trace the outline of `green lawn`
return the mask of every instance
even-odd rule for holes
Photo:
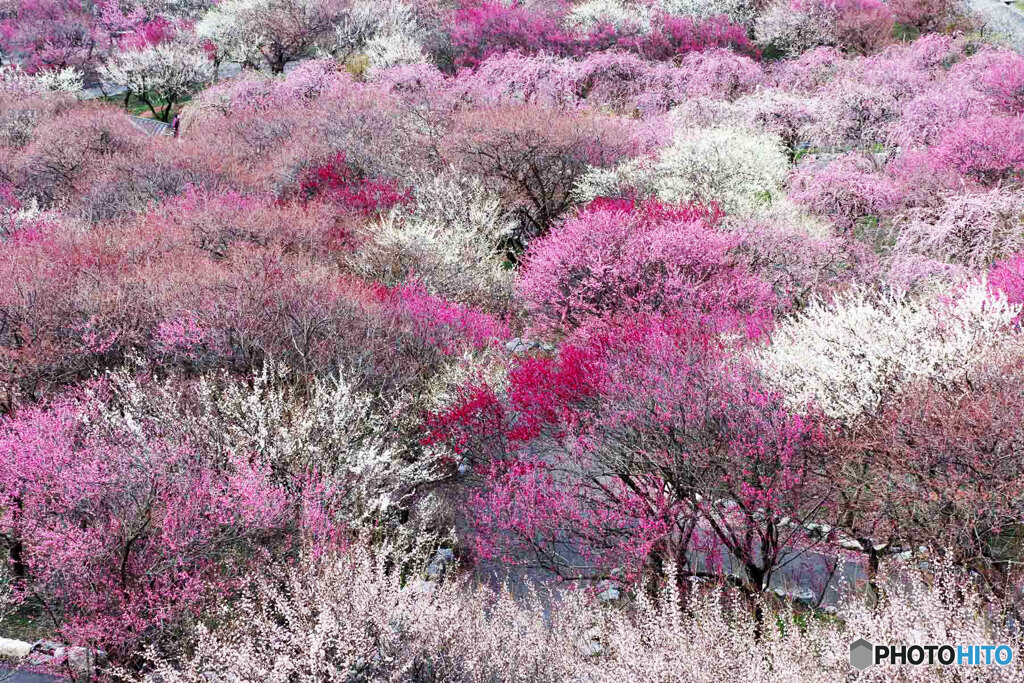
[[[151,111],[147,105],[132,95],[125,109],[126,112],[132,115],[148,118],[154,118]],[[102,100],[124,106],[125,97],[122,93],[121,95],[103,96]],[[192,98],[188,97],[177,102],[172,109],[168,119],[170,119],[179,112],[182,106]],[[165,100],[159,99],[152,102],[158,112],[162,112],[163,108],[166,104]]]

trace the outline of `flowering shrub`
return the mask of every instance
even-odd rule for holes
[[[622,52],[597,52],[578,60],[545,56],[502,55],[490,58],[472,72],[463,72],[455,82],[458,94],[481,104],[507,104],[526,102],[567,108],[585,106],[595,109],[629,113],[638,112],[649,117],[656,116],[692,96],[732,100],[755,89],[764,77],[760,66],[750,58],[725,49],[709,49],[685,55],[677,67],[650,61],[633,54]]]
[[[196,52],[194,45],[181,41],[151,45],[145,43],[134,49],[128,49],[109,59],[100,67],[99,72],[103,80],[110,85],[124,87],[148,106],[154,117],[167,122],[173,107],[179,100],[192,94],[212,78],[213,70],[205,55]],[[154,103],[163,101],[163,110],[158,112]]]
[[[893,14],[888,5],[877,0],[785,0],[774,5],[758,20],[757,31],[759,42],[773,47],[793,56],[819,46],[834,46],[863,53],[873,52],[890,42],[893,25]]]
[[[758,64],[751,59],[727,50],[715,49],[691,54],[682,59],[681,66],[688,74],[687,94],[692,97],[720,97],[724,99],[734,100],[739,96],[753,91],[763,78],[763,73]]]
[[[961,4],[953,0],[893,0],[890,4],[893,13],[893,17],[898,24],[914,28],[922,32],[938,31],[956,25],[962,14],[963,10]]]
[[[651,8],[639,4],[630,6],[618,0],[586,0],[572,6],[565,16],[563,22],[567,28],[585,35],[598,29],[610,26],[622,33],[643,33],[651,30]]]
[[[994,58],[982,74],[981,89],[996,102],[1000,109],[1012,115],[1024,113],[1024,57],[1015,54],[999,53]]]
[[[363,276],[388,284],[398,284],[413,280],[421,283],[430,293],[464,305],[475,305],[496,313],[506,312],[511,305],[513,272],[506,267],[498,246],[509,236],[510,220],[496,193],[487,191],[481,182],[443,176],[415,185],[415,201],[397,208],[368,230],[368,239],[360,244],[351,259],[352,267]]]
[[[994,291],[1001,292],[1011,304],[1024,304],[1024,259],[1018,254],[996,263],[988,275],[989,285]]]
[[[61,617],[61,634],[77,642],[97,643],[127,655],[139,641],[156,641],[188,615],[195,615],[210,598],[227,593],[251,564],[265,559],[276,541],[288,539],[290,496],[285,488],[272,482],[268,466],[241,453],[229,453],[221,465],[203,459],[188,442],[144,437],[155,428],[145,423],[91,424],[90,413],[101,407],[62,399],[46,410],[31,408],[2,425],[5,478],[0,485],[4,514],[0,521],[0,533],[11,553],[15,576],[28,580],[29,594],[40,594]]]
[[[1019,192],[1000,188],[994,188],[988,191],[948,196],[945,202],[936,207],[918,207],[897,218],[898,237],[894,250],[897,254],[914,253],[950,263],[961,264],[981,271],[995,261],[1024,249],[1019,228],[1024,212],[1024,200]]]
[[[998,594],[1014,590],[1009,564],[1015,555],[1012,539],[1016,510],[1024,481],[1011,453],[1021,429],[1016,416],[1022,397],[1020,383],[1012,377],[1020,366],[1019,350],[1014,344],[1007,355],[998,352],[960,377],[949,378],[954,388],[943,390],[925,380],[908,386],[901,394],[885,400],[877,415],[870,417],[858,430],[844,434],[831,446],[837,474],[857,498],[857,514],[849,518],[851,535],[881,548],[890,543],[937,549],[948,547],[950,558],[982,575]]]
[[[380,3],[361,0],[348,7],[334,28],[334,51],[341,57],[350,59],[362,53],[368,59],[371,72],[401,64],[419,63],[427,61],[424,44],[426,36],[413,8],[406,3],[394,1]]]
[[[499,2],[484,2],[460,8],[455,15],[451,38],[457,54],[456,65],[462,67],[475,67],[491,56],[512,52],[534,53],[543,51],[555,54],[571,53],[571,39],[559,29],[557,18],[546,14],[532,13],[519,3],[507,7]]]
[[[91,71],[94,65],[93,54],[96,38],[102,37],[96,29],[89,7],[77,0],[65,1],[49,1],[21,3],[12,8],[14,12],[6,13],[0,32],[4,53],[22,55],[26,62],[26,69],[31,73],[52,68],[74,67],[81,71]]]
[[[340,18],[340,4],[332,0],[226,0],[216,4],[204,15],[199,31],[200,35],[213,43],[218,52],[244,63],[251,63],[257,55],[267,61],[273,73],[282,73],[286,63],[309,54],[317,41],[323,38]]]
[[[497,188],[508,203],[515,207],[520,225],[517,238],[523,244],[531,237],[543,233],[574,204],[573,186],[590,167],[604,167],[615,163],[635,150],[629,125],[588,113],[560,116],[553,121],[543,107],[521,106],[478,110],[459,115],[455,120],[455,128],[442,142],[441,153],[461,170],[480,176]]]
[[[421,285],[411,284],[380,292],[382,298],[394,307],[402,318],[410,323],[416,335],[421,337],[423,342],[440,350],[448,356],[459,352],[458,344],[468,344],[479,350],[508,336],[507,329],[488,315],[445,301],[427,293]]]
[[[990,184],[1006,179],[1019,178],[1024,168],[1024,116],[976,116],[958,123],[946,132],[931,151],[936,164],[940,167],[950,168],[981,183]]]
[[[749,0],[725,0],[720,2],[709,0],[660,0],[658,6],[668,14],[690,16],[703,19],[721,15],[725,15],[735,22],[744,25],[751,25],[760,8],[762,3]]]
[[[832,291],[854,284],[873,284],[879,277],[879,264],[877,256],[865,245],[854,238],[814,235],[801,226],[783,221],[765,220],[738,225],[740,240],[737,250],[743,257],[752,273],[772,285],[780,310],[799,309],[813,298],[829,296]]]
[[[737,246],[737,239],[716,230],[721,214],[714,208],[664,205],[655,200],[645,202],[596,200],[578,215],[558,226],[546,237],[533,243],[527,255],[518,289],[527,306],[533,328],[540,333],[569,332],[590,322],[638,313],[676,314],[717,332],[738,330],[752,337],[758,336],[769,322],[772,298],[765,284],[750,276],[730,253]]]
[[[489,387],[467,386],[459,402],[429,417],[429,442],[440,440],[469,461],[484,480],[471,502],[478,554],[511,562],[536,562],[568,578],[589,578],[617,568],[631,578],[649,562],[676,562],[688,572],[701,573],[690,553],[701,551],[714,571],[722,571],[725,553],[743,564],[749,591],[764,591],[783,555],[800,551],[798,533],[779,539],[773,531],[779,520],[813,515],[823,494],[805,474],[820,434],[814,424],[781,408],[782,395],[763,389],[743,368],[716,360],[718,346],[704,331],[679,321],[640,317],[614,329],[575,336],[555,358],[529,358],[517,364],[508,375],[507,405]],[[720,504],[718,496],[737,502],[735,506]],[[534,442],[545,456],[531,453]]]
[[[41,597],[58,618],[62,635],[74,641],[101,645],[122,659],[131,656],[140,643],[165,641],[186,618],[233,594],[256,564],[302,551],[316,557],[345,540],[346,528],[376,528],[405,543],[395,519],[410,506],[403,498],[404,487],[431,479],[430,462],[402,463],[397,445],[380,440],[386,427],[365,396],[355,393],[346,379],[317,381],[305,396],[287,389],[285,369],[269,365],[253,377],[252,388],[223,376],[209,376],[194,384],[171,381],[157,384],[121,372],[109,374],[81,396],[60,398],[48,407],[27,409],[0,424],[0,440],[6,460],[0,486],[0,538],[10,552],[20,591]]]

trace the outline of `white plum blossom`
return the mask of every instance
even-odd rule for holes
[[[370,230],[369,241],[352,256],[352,265],[357,272],[366,277],[389,283],[404,282],[413,275],[431,293],[459,303],[500,309],[508,305],[512,298],[514,272],[506,267],[496,246],[510,229],[508,212],[494,193],[484,188],[480,180],[442,175],[414,184],[414,202],[394,210]]]
[[[774,629],[761,630],[746,599],[732,591],[695,581],[683,607],[678,585],[666,580],[664,591],[642,584],[629,607],[610,609],[581,590],[556,590],[552,596],[529,584],[515,594],[507,585],[494,588],[457,577],[440,581],[424,580],[422,569],[393,548],[375,549],[361,543],[312,567],[288,568],[255,579],[253,588],[238,602],[226,602],[213,627],[198,625],[195,649],[183,661],[155,660],[153,677],[168,683],[200,683],[213,679],[310,683],[326,680],[409,680],[409,672],[429,668],[439,680],[455,682],[584,681],[595,683],[682,681],[689,683],[829,683],[850,678],[849,644],[857,636],[876,643],[1006,644],[1018,652],[1023,640],[1018,630],[990,618],[976,582],[941,558],[923,573],[912,560],[879,579],[887,588],[883,601],[870,601],[860,592],[849,592],[829,611],[838,618],[802,619],[794,610],[771,603],[759,604]],[[901,666],[899,680],[909,683],[953,682],[958,667]],[[1000,683],[1018,680],[1016,666],[989,666],[982,680]],[[408,577],[388,567],[409,567]],[[676,569],[669,565],[666,578],[676,579]]]
[[[37,73],[34,78],[40,89],[52,92],[77,93],[82,90],[84,86],[82,73],[73,67],[66,67],[61,69],[45,70]]]
[[[58,69],[45,69],[33,75],[28,74],[17,64],[0,69],[0,88],[5,90],[18,91],[26,93],[44,94],[52,92],[75,94],[83,89],[83,74],[74,67],[66,67]]]
[[[991,293],[985,281],[981,279],[945,296],[911,297],[898,294],[872,295],[862,288],[835,295],[833,302],[815,299],[802,312],[778,326],[769,346],[758,352],[754,358],[766,377],[786,393],[789,403],[798,410],[813,404],[830,417],[849,422],[877,407],[885,397],[899,391],[904,384],[917,379],[939,383],[961,378],[976,365],[1021,343],[1014,324],[1021,312],[1021,305],[1010,304],[1004,296]]]
[[[378,35],[368,41],[365,47],[365,53],[369,61],[370,70],[382,69],[397,65],[423,63],[427,62],[428,58],[421,43],[415,38],[407,34],[399,33]]]
[[[611,25],[620,30],[637,30],[643,32],[649,32],[651,27],[651,8],[638,3],[626,2],[622,0],[587,0],[573,6],[563,19],[567,28],[582,33],[586,33],[600,25]]]
[[[613,169],[593,169],[581,180],[576,189],[577,197],[584,201],[603,195],[613,195],[621,188],[630,187],[655,195],[664,202],[717,202],[728,214],[745,217],[762,214],[784,196],[783,184],[789,171],[789,164],[781,138],[776,135],[732,126],[701,129],[684,128],[677,131],[673,143],[662,151],[654,161],[645,159],[629,161]]]
[[[343,15],[340,3],[335,0],[223,0],[207,12],[198,24],[196,32],[199,37],[210,40],[223,58],[255,67],[258,57],[267,61],[273,73],[282,73],[286,63],[311,55],[319,41],[327,37]]]
[[[139,50],[127,50],[116,54],[100,67],[99,72],[105,83],[124,87],[148,105],[154,114],[166,119],[173,104],[195,92],[212,79],[213,66],[202,50],[196,45],[178,42],[150,46]],[[164,108],[163,112],[157,112],[158,101],[162,101]]]
[[[363,54],[368,60],[368,66],[371,71],[402,64],[421,63],[429,61],[423,46],[425,32],[418,22],[412,8],[400,0],[355,0],[341,16],[334,28],[334,38],[332,52],[341,57],[346,58],[356,54]]]
[[[255,22],[246,20],[255,10],[259,0],[222,0],[215,8],[205,13],[196,25],[195,32],[198,37],[209,41],[215,46],[221,59],[238,62],[244,65],[256,65],[260,59],[262,42],[258,27]]]
[[[661,0],[658,4],[662,10],[671,15],[689,16],[700,19],[706,19],[724,14],[737,23],[750,24],[754,21],[757,13],[757,3],[750,0]]]

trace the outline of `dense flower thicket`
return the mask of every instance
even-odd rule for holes
[[[946,0],[587,0],[583,2],[387,0],[150,0],[135,2],[20,0],[1,10],[0,172],[0,592],[17,625],[106,652],[121,676],[205,681],[211,664],[244,680],[822,679],[844,677],[847,637],[953,642],[1017,641],[1006,625],[1020,620],[1024,468],[1024,57],[999,46],[962,5]],[[472,586],[475,579],[510,569],[569,583],[556,608]],[[170,135],[149,136],[123,109],[173,122]],[[844,573],[855,582],[837,614],[826,610]],[[83,101],[83,86],[124,87],[105,101]],[[921,608],[925,624],[912,633],[906,616]],[[877,677],[926,675],[895,668]]]
[[[765,603],[773,616],[771,630],[758,637],[758,625],[734,593],[712,588],[684,602],[677,590],[653,599],[639,591],[630,609],[600,604],[585,592],[550,592],[535,587],[523,597],[501,590],[450,583],[437,587],[425,582],[403,585],[381,559],[360,547],[314,572],[289,572],[254,586],[231,615],[238,617],[229,631],[199,631],[197,653],[182,668],[167,660],[157,663],[160,678],[177,683],[204,683],[214,672],[248,680],[318,682],[326,671],[373,680],[520,681],[684,681],[832,682],[849,676],[849,643],[858,637],[887,642],[1011,645],[1016,653],[1021,637],[1005,628],[993,629],[981,614],[998,609],[965,585],[964,577],[944,562],[934,574],[911,574],[910,580],[893,581],[880,604],[852,594],[838,606],[837,616],[811,620],[787,607]],[[905,666],[878,673],[871,680],[884,680],[896,670],[899,681],[963,681],[961,667]],[[1016,681],[1019,668],[975,667],[987,681]]]

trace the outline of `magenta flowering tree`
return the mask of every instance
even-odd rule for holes
[[[989,272],[988,277],[989,286],[993,291],[1002,293],[1011,304],[1024,304],[1024,254],[1016,254],[995,264]]]
[[[47,69],[56,69],[72,66],[89,73],[96,60],[103,54],[104,46],[98,41],[89,5],[81,0],[31,0],[18,4],[16,14],[0,23],[0,36],[3,51],[7,54],[24,60],[26,70],[31,73]]]
[[[725,15],[713,16],[703,21],[689,16],[676,16],[668,14],[658,14],[652,24],[651,32],[644,34],[626,36],[616,41],[615,46],[635,52],[648,59],[658,61],[672,60],[692,52],[698,52],[713,48],[730,48],[752,57],[760,57],[758,49],[749,41],[746,30],[742,25],[734,23]],[[600,43],[596,35],[591,39],[591,43]]]
[[[438,348],[446,355],[454,355],[465,350],[481,351],[505,340],[510,336],[507,326],[487,314],[445,300],[428,293],[422,284],[413,283],[393,288],[378,287],[377,292],[381,299],[423,344]]]
[[[949,169],[983,184],[993,184],[1002,180],[1019,179],[1024,171],[1024,114],[1015,116],[981,115],[962,120],[949,129],[930,151],[935,165],[940,169]]]
[[[1001,110],[1012,115],[1024,114],[1024,56],[1007,52],[999,52],[993,56],[981,74],[980,83],[980,88],[988,97],[994,101]]]
[[[62,635],[73,642],[99,645],[120,658],[130,656],[141,644],[156,642],[216,599],[228,596],[245,581],[251,567],[285,551],[298,551],[301,542],[325,543],[336,537],[330,516],[303,506],[328,504],[329,498],[312,499],[302,491],[313,483],[309,478],[283,478],[253,454],[227,452],[215,457],[204,444],[190,442],[182,430],[159,425],[142,416],[140,422],[109,417],[102,399],[88,396],[58,398],[46,407],[28,407],[0,424],[0,539],[6,548],[21,598],[40,601]],[[104,395],[107,387],[97,382],[90,390]]]
[[[897,182],[883,171],[877,169],[872,161],[861,154],[851,153],[838,158],[823,169],[816,172],[797,172],[790,180],[790,197],[822,216],[831,219],[839,230],[846,234],[853,234],[855,228],[862,227],[865,219],[873,219],[876,223],[893,213],[900,205],[903,193]]]
[[[753,375],[724,358],[717,342],[694,328],[654,317],[636,315],[609,332],[577,336],[563,346],[556,357],[525,358],[513,365],[503,397],[484,385],[466,386],[460,402],[428,418],[428,442],[442,441],[474,468],[479,484],[470,501],[478,554],[511,562],[537,563],[571,579],[603,577],[615,568],[624,579],[671,560],[687,575],[736,575],[754,593],[764,590],[779,565],[808,546],[802,525],[828,512],[828,490],[813,452],[823,435],[813,421],[786,411],[779,395],[761,388]]]
[[[768,285],[749,273],[734,252],[740,241],[717,228],[723,214],[715,207],[665,205],[655,200],[646,201],[598,199],[530,246],[518,288],[530,314],[531,326],[540,333],[566,334],[589,323],[635,313],[651,313],[681,317],[715,332],[740,331],[744,336],[757,337],[770,325],[774,296]]]
[[[22,62],[30,73],[73,66],[88,76],[92,76],[96,65],[116,51],[126,49],[138,49],[169,40],[181,27],[162,16],[148,13],[145,7],[138,6],[126,13],[116,1],[92,2],[80,0],[32,0],[18,3],[14,14],[0,23],[0,46],[9,56]]]
[[[339,152],[327,162],[308,171],[301,180],[299,191],[301,196],[308,199],[323,197],[344,207],[367,215],[371,215],[411,201],[411,192],[407,189],[403,191],[393,179],[381,178],[366,178],[348,163],[344,152]]]
[[[476,67],[489,57],[511,52],[565,54],[571,54],[573,50],[571,40],[559,27],[558,14],[535,13],[515,1],[509,7],[500,2],[480,2],[459,9],[455,12],[451,38],[456,53],[455,66],[460,67]]]

